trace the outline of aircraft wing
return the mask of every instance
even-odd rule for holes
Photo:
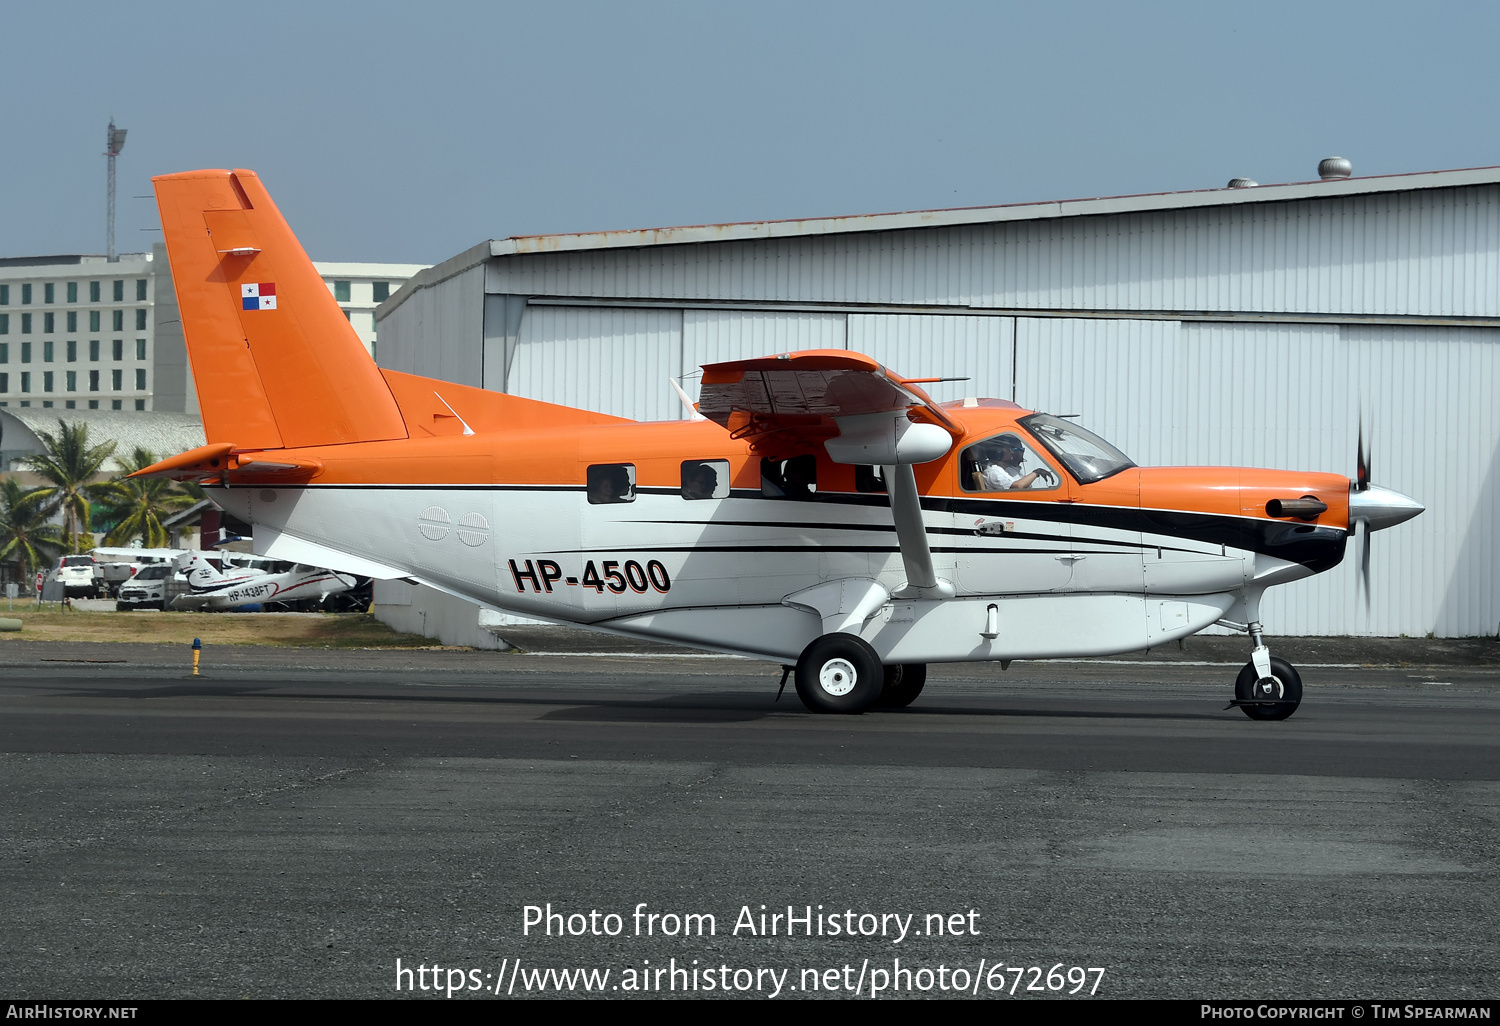
[[[912,464],[928,462],[946,454],[963,432],[914,381],[893,374],[867,355],[841,350],[813,350],[704,366],[698,411],[728,429],[733,437],[750,439],[752,449],[775,459],[822,447],[835,462],[884,466],[894,522],[908,580],[897,596],[943,598],[954,595],[954,585],[936,577]]]
[[[163,548],[105,547],[100,546],[90,550],[99,562],[133,562],[143,559],[149,559],[155,561],[171,561],[192,550]]]
[[[704,365],[698,412],[729,430],[734,438],[749,438],[757,451],[808,451],[841,434],[841,420],[904,412],[913,420],[937,425],[957,436],[962,432],[917,384],[890,372],[871,357],[844,350],[810,350],[760,358]]]

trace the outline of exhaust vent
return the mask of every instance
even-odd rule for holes
[[[1352,173],[1352,164],[1348,159],[1341,157],[1330,157],[1322,160],[1318,166],[1319,178],[1325,181],[1351,178]]]
[[[1260,184],[1253,179],[1242,177],[1238,177],[1230,179],[1226,187],[1231,189],[1250,188],[1256,187]]]

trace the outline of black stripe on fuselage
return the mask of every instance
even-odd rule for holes
[[[693,545],[621,545],[612,547],[612,551],[637,554],[678,552],[699,553],[752,553],[797,552],[815,553],[824,552],[866,553],[879,552],[893,553],[901,551],[897,545],[872,545],[846,546],[810,543],[799,545],[754,544],[724,545],[705,544]],[[1092,550],[1073,547],[1047,548],[1021,548],[932,546],[931,551],[938,553],[971,554],[1045,554],[1054,555],[1077,554],[1103,554],[1111,550]],[[582,557],[593,552],[577,549],[541,550],[536,555],[576,555]]]
[[[703,526],[778,529],[895,533],[893,524],[864,524],[777,520],[773,521],[725,520],[716,518],[709,520],[649,520],[627,521],[631,523],[670,525],[695,523]],[[1086,544],[1115,546],[1121,549],[1163,549],[1188,552],[1197,550],[1182,549],[1136,540],[1124,540],[1090,537],[1080,537],[1074,534],[1051,534],[1007,530],[998,535],[1007,539],[1054,542],[1070,546],[1082,543]],[[983,537],[981,533],[971,528],[935,527],[929,525],[926,529],[928,536]]]
[[[1071,503],[1063,504],[949,498],[936,500],[948,512],[993,515],[997,505],[1011,515],[1074,525],[1182,538],[1257,552],[1302,565],[1318,573],[1341,563],[1347,543],[1346,530],[1310,524],[1195,512]]]

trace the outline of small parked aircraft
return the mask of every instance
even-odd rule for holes
[[[175,609],[210,611],[228,610],[248,605],[271,603],[321,602],[328,597],[348,591],[359,583],[353,577],[318,568],[298,566],[287,572],[271,573],[257,568],[230,566],[221,571],[200,554],[191,554],[178,560],[177,566],[186,576],[191,592],[177,596],[170,604]]]
[[[626,634],[795,663],[795,687],[809,710],[850,713],[911,703],[922,689],[928,663],[1116,654],[1157,647],[1219,623],[1248,632],[1253,644],[1232,701],[1256,720],[1288,717],[1301,701],[1300,675],[1265,645],[1259,609],[1264,590],[1337,566],[1354,531],[1376,531],[1421,513],[1416,501],[1369,483],[1362,443],[1357,476],[1234,468],[1140,468],[1111,444],[1073,423],[996,398],[937,404],[919,386],[858,352],[802,351],[705,366],[695,419],[646,424],[378,368],[369,357],[255,173],[209,169],[154,179],[208,444],[140,472],[200,481],[222,507],[254,526],[255,552],[366,576],[417,582],[489,607]]]

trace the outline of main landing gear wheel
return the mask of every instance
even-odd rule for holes
[[[900,708],[908,706],[919,696],[925,684],[927,668],[925,664],[898,664],[885,666],[883,688],[878,704],[883,707]]]
[[[799,658],[795,672],[796,689],[801,700],[811,712],[825,713],[859,714],[874,706],[880,699],[884,685],[884,673],[879,657],[870,645],[854,635],[835,633],[822,636],[808,645]]]
[[[1285,660],[1273,655],[1270,660],[1272,677],[1260,680],[1253,662],[1247,663],[1238,674],[1235,687],[1236,700],[1241,703],[1240,708],[1249,717],[1256,720],[1284,720],[1296,712],[1302,697],[1302,684],[1299,673]]]

